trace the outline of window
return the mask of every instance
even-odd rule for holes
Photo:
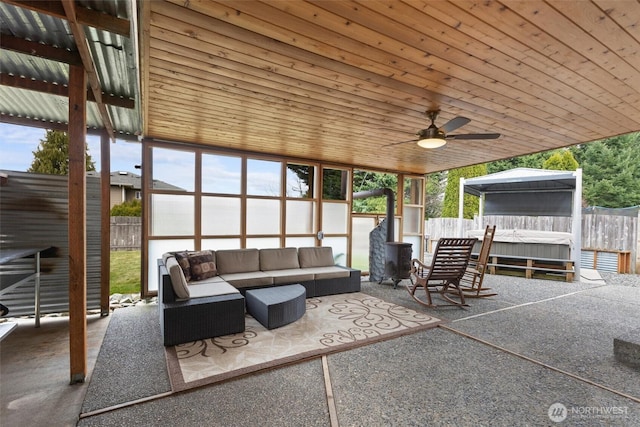
[[[182,191],[193,192],[195,188],[195,152],[168,149],[155,147],[153,149],[153,189],[163,190]]]
[[[373,191],[388,188],[393,191],[394,199],[394,213],[397,213],[397,204],[398,206],[397,192],[398,178],[396,174],[383,173],[359,170],[355,170],[353,181],[354,194],[361,192]],[[379,196],[370,196],[359,198],[354,198],[353,205],[353,212],[358,213],[372,213],[386,214],[387,206],[387,195],[381,195]]]
[[[287,164],[286,183],[286,196],[290,198],[314,198],[314,182],[315,168],[309,165],[291,164]]]
[[[267,196],[278,197],[282,195],[281,178],[282,163],[273,161],[247,159],[247,195],[262,196]]]
[[[325,168],[323,171],[323,191],[322,196],[324,200],[347,200],[347,194],[349,174],[347,170],[333,169]]]
[[[202,192],[207,193],[228,194],[237,195],[241,194],[242,160],[240,157],[228,156],[209,154],[203,154],[202,159]]]

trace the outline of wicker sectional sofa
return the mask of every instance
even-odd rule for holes
[[[291,284],[300,284],[306,288],[306,298],[360,291],[360,270],[335,265],[331,247],[307,247],[302,248],[241,249],[209,251],[188,251],[167,253],[158,261],[159,275],[159,312],[164,344],[168,346],[191,341],[236,333],[244,331],[245,307],[244,296],[247,290]]]

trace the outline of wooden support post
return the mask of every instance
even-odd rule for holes
[[[86,149],[86,74],[82,66],[69,65],[69,175],[68,179],[69,215],[68,221],[69,253],[69,323],[70,345],[70,380],[71,384],[85,381],[87,370],[87,334],[86,311],[86,163],[85,155]]]
[[[565,267],[567,271],[566,276],[566,281],[569,282],[573,282],[574,278],[573,267],[573,262],[567,262]]]
[[[100,299],[101,315],[105,316],[109,315],[110,281],[110,144],[109,146],[110,138],[107,130],[101,133],[101,195],[101,268]]]
[[[527,268],[525,272],[525,276],[527,279],[531,279],[533,276],[533,270],[531,269],[533,266],[533,259],[527,259],[526,264],[527,262]]]

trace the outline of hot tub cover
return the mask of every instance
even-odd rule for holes
[[[494,238],[494,242],[521,243],[556,244],[572,246],[572,234],[564,232],[545,231],[537,230],[513,229],[500,229],[495,231]],[[467,236],[482,239],[484,235],[485,230],[467,230]]]

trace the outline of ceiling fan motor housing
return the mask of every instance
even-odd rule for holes
[[[439,130],[439,128],[433,124],[431,124],[428,128],[420,130],[417,135],[421,138],[420,139],[430,138],[445,139],[445,134],[443,131]]]

